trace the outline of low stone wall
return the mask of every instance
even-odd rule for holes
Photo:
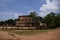
[[[37,29],[37,27],[22,27],[10,26],[6,27],[8,26],[1,26],[0,29]]]
[[[21,29],[38,29],[35,27],[18,27]]]

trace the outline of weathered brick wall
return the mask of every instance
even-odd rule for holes
[[[33,23],[34,21],[33,17],[18,17],[18,21],[16,23],[17,26],[23,26],[28,25],[26,26],[30,26],[32,25],[27,23]]]

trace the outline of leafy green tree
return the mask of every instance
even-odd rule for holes
[[[14,19],[8,19],[10,20],[0,21],[0,24],[1,26],[6,25],[4,26],[9,25],[15,26],[16,22],[16,19],[12,20]]]
[[[39,21],[38,13],[36,12],[30,12],[30,16],[34,16],[33,17],[36,23],[37,22]]]
[[[15,20],[11,19],[7,20],[6,19],[5,24],[11,25],[15,25]]]
[[[47,14],[44,19],[46,21],[47,25],[51,26],[55,26],[56,24],[55,20],[56,18],[55,14],[56,13],[52,12],[48,14]]]
[[[3,26],[4,25],[4,21],[0,21],[0,25]]]
[[[35,26],[39,26],[40,25],[39,22],[40,21],[40,17],[38,17],[38,13],[36,12],[30,12],[30,16],[32,16],[33,17],[35,22],[37,25]]]
[[[55,19],[56,25],[56,26],[60,26],[60,14],[57,14],[56,17],[56,21]]]

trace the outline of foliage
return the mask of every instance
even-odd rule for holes
[[[45,20],[47,24],[54,24],[55,20],[55,13],[51,12],[51,13],[46,15]]]
[[[0,21],[0,22],[1,27],[4,23],[3,21]]]
[[[56,16],[55,23],[56,21],[56,26],[60,26],[60,14],[57,14]]]
[[[0,22],[0,24],[1,26],[6,25],[4,26],[9,25],[15,25],[15,20],[11,19],[3,21]]]
[[[30,16],[33,16],[34,20],[37,21],[39,20],[36,19],[38,19],[37,15],[39,14],[35,12],[30,12]]]
[[[53,12],[52,12],[48,14],[47,14],[44,19],[48,26],[52,28],[52,27],[59,26],[60,26],[60,15]]]
[[[38,13],[36,12],[30,12],[30,16],[33,16],[35,23],[37,23],[37,25],[39,25],[40,17],[38,17]]]

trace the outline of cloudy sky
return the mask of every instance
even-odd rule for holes
[[[59,4],[60,0],[0,0],[0,20],[5,20],[13,18],[14,19],[18,17],[20,15],[28,15],[29,13],[29,12],[33,11],[38,12],[39,16],[45,17],[44,16],[51,12],[60,13],[60,2]]]

